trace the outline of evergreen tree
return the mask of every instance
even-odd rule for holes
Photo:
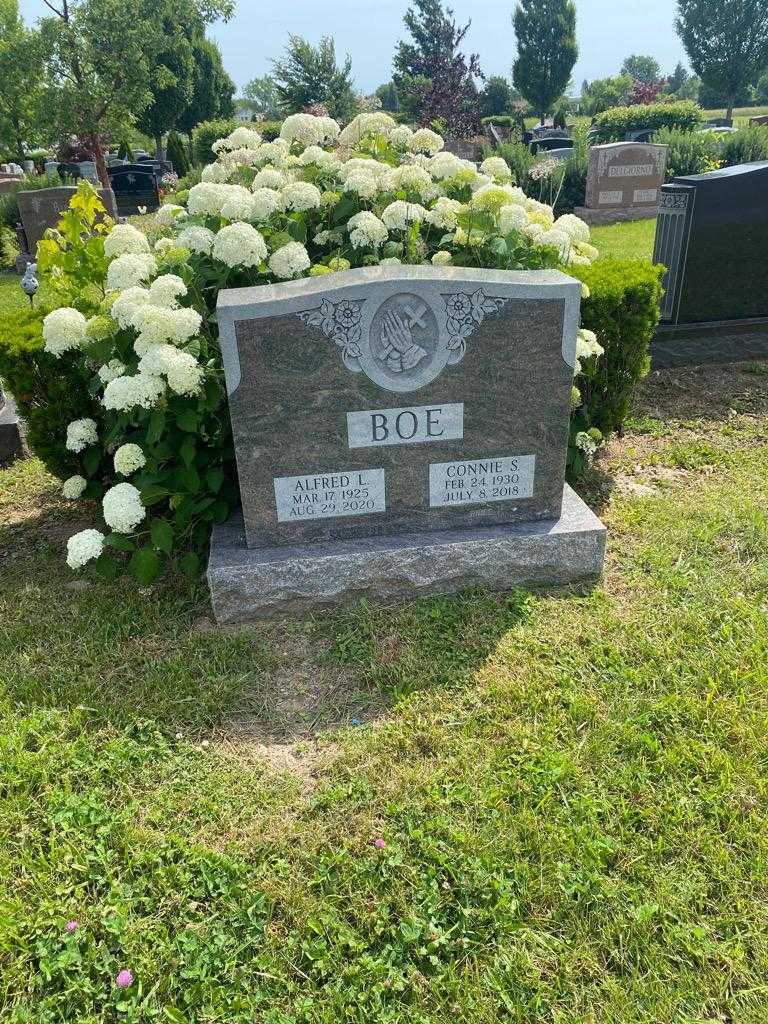
[[[678,0],[678,14],[676,27],[690,60],[693,69],[707,88],[723,97],[729,119],[733,116],[733,109],[739,99],[768,66],[768,0]]]
[[[193,128],[202,122],[218,118],[231,118],[234,113],[234,103],[233,98],[236,88],[234,83],[224,68],[220,50],[212,40],[203,37],[196,39],[193,47],[194,67],[192,98],[175,127],[189,135]]]
[[[678,62],[673,72],[669,77],[667,81],[667,89],[671,94],[677,94],[690,78],[690,74],[681,62]]]
[[[412,40],[399,42],[393,62],[393,78],[402,108],[415,120],[424,125],[440,119],[451,134],[460,137],[470,135],[479,129],[480,103],[475,79],[483,79],[477,53],[466,57],[459,50],[472,22],[461,27],[457,26],[452,8],[443,8],[441,0],[415,0],[414,7],[407,10],[404,21]]]
[[[505,77],[493,75],[489,77],[481,94],[483,116],[489,116],[509,114],[515,98],[513,90]]]
[[[173,166],[175,172],[181,177],[185,176],[189,172],[190,164],[186,149],[182,140],[176,131],[171,131],[168,136],[167,143],[167,158]]]
[[[382,105],[382,109],[390,113],[399,111],[400,107],[399,98],[396,86],[392,80],[376,88],[375,94],[380,100]]]
[[[517,41],[518,51],[513,70],[514,85],[543,119],[566,89],[578,55],[576,36],[576,12],[572,0],[520,0],[514,14],[513,20]]]
[[[324,36],[316,47],[301,37],[291,33],[284,58],[273,61],[273,73],[281,111],[286,114],[298,112],[308,107],[319,104],[325,107],[331,116],[341,120],[348,119],[355,113],[356,103],[351,72],[351,59],[348,54],[342,67],[337,65],[334,39]]]

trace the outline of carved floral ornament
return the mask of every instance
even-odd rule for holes
[[[364,329],[364,308],[369,301],[342,300],[336,303],[326,299],[315,309],[296,314],[303,323],[318,329],[340,349],[343,362],[350,371],[365,374],[385,390],[403,392],[415,390],[433,381],[447,365],[457,364],[465,357],[468,339],[486,317],[499,312],[510,299],[488,296],[481,287],[473,291],[441,294],[437,310],[420,296],[406,292],[393,294],[381,302],[373,313],[369,325]]]

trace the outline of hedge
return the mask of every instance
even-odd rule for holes
[[[216,157],[211,148],[214,142],[227,136],[240,125],[235,119],[219,119],[202,122],[194,128],[191,135],[193,159],[196,165],[207,165],[215,161]]]
[[[43,309],[26,308],[0,315],[0,376],[15,400],[20,414],[26,424],[27,439],[32,450],[53,474],[64,478],[78,471],[80,461],[77,455],[67,450],[61,426],[73,420],[91,416],[96,410],[96,400],[88,393],[92,375],[81,371],[82,360],[70,352],[57,359],[44,351],[42,332]]]
[[[600,259],[590,266],[569,267],[569,273],[586,284],[590,290],[590,297],[582,303],[582,326],[595,332],[606,353],[598,362],[596,374],[584,382],[582,397],[590,422],[606,436],[622,428],[630,409],[633,391],[650,370],[650,344],[660,317],[661,281],[664,268],[642,260]]]
[[[612,142],[623,141],[630,132],[646,129],[657,130],[666,127],[692,131],[703,121],[703,110],[692,101],[680,101],[672,103],[663,103],[617,107],[604,111],[595,118],[592,128],[600,142]]]

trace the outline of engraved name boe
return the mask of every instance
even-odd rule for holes
[[[350,449],[370,447],[443,441],[462,439],[464,435],[463,423],[464,403],[450,403],[441,405],[373,410],[347,413],[348,443]]]
[[[273,479],[278,522],[298,522],[314,519],[364,515],[386,511],[385,488],[385,473],[383,469],[369,469],[358,471],[343,471]]]
[[[443,463],[435,463],[430,466],[430,507],[442,507],[454,505],[483,504],[488,502],[509,501],[533,497],[536,455],[528,455]]]

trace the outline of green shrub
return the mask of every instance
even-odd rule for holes
[[[543,152],[537,156],[532,155],[528,146],[519,142],[503,143],[494,154],[504,158],[510,167],[516,182],[531,198],[553,205],[557,215],[572,212],[575,207],[584,205],[586,196],[586,184],[588,169],[588,153],[584,136],[575,140],[573,156],[559,163],[545,179],[531,177],[531,171],[534,166],[547,163],[547,154]]]
[[[196,165],[207,165],[215,161],[216,157],[211,148],[214,142],[229,135],[233,130],[239,126],[237,121],[228,119],[219,119],[199,123],[192,131],[192,140],[193,160]]]
[[[188,173],[190,166],[189,159],[183,142],[177,132],[173,131],[168,134],[166,151],[167,159],[172,163],[175,173],[181,178]]]
[[[600,142],[610,142],[623,141],[628,133],[647,128],[656,130],[666,127],[692,131],[700,124],[703,118],[703,112],[699,106],[691,101],[679,101],[672,103],[663,103],[617,107],[604,111],[595,118],[593,127]]]
[[[503,158],[511,169],[515,182],[527,191],[526,184],[530,170],[536,162],[536,158],[531,153],[530,148],[521,142],[514,141],[501,144],[493,154],[489,151],[487,155],[497,155]]]
[[[586,199],[586,186],[588,171],[588,151],[584,141],[577,138],[574,148],[573,155],[563,162],[562,169],[558,169],[555,173],[562,176],[560,189],[554,207],[556,215],[573,212],[575,207],[584,206]]]
[[[650,369],[650,344],[660,316],[661,282],[663,268],[641,260],[606,259],[598,261],[590,266],[573,266],[568,272],[586,284],[592,293],[582,304],[582,326],[596,334],[605,351],[592,376],[580,382],[584,412],[591,426],[596,427],[606,436],[621,429],[629,411],[634,390]]]
[[[744,127],[737,132],[720,138],[721,157],[723,166],[734,166],[745,163],[763,161],[768,160],[768,127],[755,125],[750,127]]]
[[[667,146],[666,180],[670,181],[679,176],[704,173],[719,168],[721,160],[721,140],[717,135],[707,132],[694,132],[677,129],[663,128],[653,135],[653,142]]]
[[[481,122],[484,126],[490,124],[506,127],[515,128],[520,124],[519,119],[510,115],[492,115],[481,119]]]
[[[261,135],[265,142],[274,141],[280,134],[282,126],[282,121],[265,121],[257,123],[253,126]]]
[[[0,316],[0,376],[13,396],[27,427],[27,438],[31,448],[55,476],[66,477],[78,471],[79,457],[65,448],[62,424],[94,415],[97,404],[88,391],[90,375],[84,370],[81,359],[70,352],[57,359],[43,350],[42,321],[47,309],[23,308]]]

